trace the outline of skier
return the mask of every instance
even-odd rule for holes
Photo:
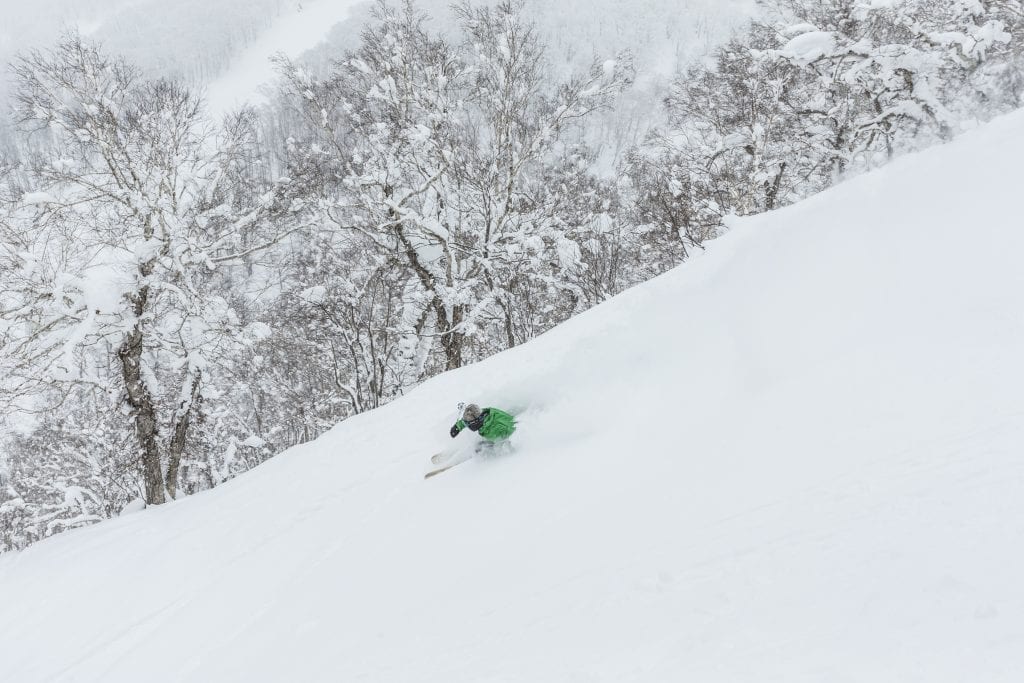
[[[450,428],[450,437],[455,438],[466,428],[478,433],[484,439],[476,444],[475,453],[489,452],[501,447],[516,430],[516,422],[514,416],[496,408],[486,408],[482,410],[477,405],[460,403],[458,407],[463,416]],[[472,458],[472,455],[466,456],[457,449],[448,449],[431,456],[431,463],[435,468],[425,474],[425,478],[430,478],[448,470],[455,466]]]
[[[453,439],[465,428],[478,433],[482,437],[492,443],[504,441],[510,437],[515,430],[515,418],[510,414],[496,408],[485,408],[481,410],[476,404],[469,404],[464,406],[462,419],[458,420],[451,428],[450,434]]]

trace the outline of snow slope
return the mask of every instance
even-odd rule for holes
[[[277,54],[283,54],[291,59],[295,59],[324,39],[336,24],[347,19],[354,8],[367,0],[319,0],[296,8],[292,8],[275,21],[273,25],[233,59],[230,67],[206,87],[206,103],[211,112],[221,114],[249,102],[258,103],[262,101],[260,87],[273,80],[276,74],[271,58]]]
[[[741,222],[699,258],[526,344],[475,366],[436,378],[402,400],[354,419],[212,492],[51,539],[0,560],[0,679],[7,681],[171,681],[666,682],[1018,681],[1024,666],[1024,358],[1024,231],[1018,208],[1024,125],[1023,111],[784,210]],[[447,445],[452,405],[466,397],[524,410],[513,454],[470,461],[428,482],[421,478],[430,454]]]

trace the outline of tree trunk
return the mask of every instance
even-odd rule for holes
[[[168,451],[168,463],[165,481],[168,494],[173,500],[176,496],[177,492],[178,474],[192,416],[200,399],[201,372],[196,371],[192,378],[189,397],[186,405],[179,406],[171,440]]]
[[[120,362],[127,395],[127,401],[131,408],[139,447],[145,488],[146,504],[161,504],[166,502],[166,497],[157,436],[156,410],[153,399],[142,376],[143,335],[138,322],[132,332],[125,338],[117,353]],[[148,297],[148,287],[143,287],[134,298],[136,317],[141,316]]]
[[[445,354],[446,370],[456,369],[463,366],[462,351],[465,334],[458,330],[463,320],[463,306],[453,306],[450,319],[444,305],[440,298],[435,296],[433,304],[437,321],[442,347]]]
[[[765,210],[770,211],[776,208],[777,197],[786,168],[786,162],[782,162],[779,167],[774,179],[772,182],[765,181]]]

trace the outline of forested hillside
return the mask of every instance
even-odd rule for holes
[[[154,505],[212,488],[294,445],[310,441],[341,421],[388,403],[432,377],[515,347],[638,283],[673,268],[726,230],[729,219],[779,209],[916,149],[943,142],[1019,105],[1024,85],[1024,15],[1019,0],[860,2],[852,0],[770,0],[750,22],[695,61],[657,60],[641,45],[596,42],[585,58],[571,58],[522,4],[461,5],[438,27],[415,4],[380,5],[351,47],[311,59],[279,57],[275,89],[261,106],[210,114],[195,84],[196,64],[181,71],[132,62],[100,28],[21,52],[13,64],[11,132],[0,165],[0,550],[16,549],[60,531],[114,516],[133,501]],[[641,86],[655,89],[667,62],[673,75],[646,118],[623,103]],[[269,24],[270,4],[247,4],[242,27]],[[189,26],[192,37],[218,45],[226,39]]]

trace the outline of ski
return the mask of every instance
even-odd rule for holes
[[[441,467],[428,472],[424,475],[424,479],[428,479],[439,474],[448,470],[462,463],[467,461],[472,458],[466,458],[468,459],[459,460],[446,464]]]
[[[506,441],[499,442],[479,441],[471,453],[463,451],[441,451],[430,458],[431,465],[439,466],[426,473],[424,478],[428,479],[452,468],[477,456],[485,457],[512,452],[511,445]]]

